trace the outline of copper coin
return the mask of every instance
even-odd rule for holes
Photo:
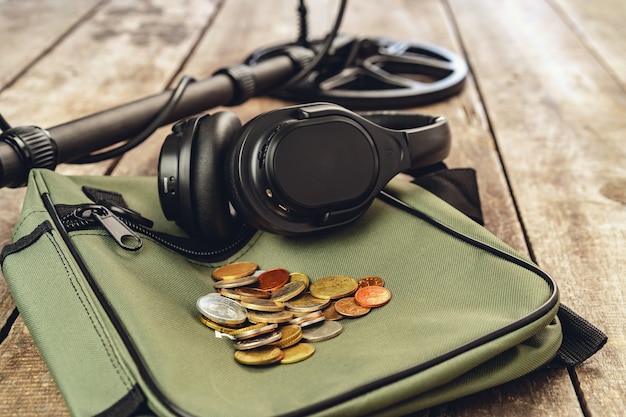
[[[384,286],[384,282],[381,277],[375,276],[368,276],[358,279],[357,281],[358,287],[361,288],[368,286]]]
[[[257,284],[258,288],[264,290],[273,291],[277,290],[286,284],[289,280],[289,272],[282,268],[277,268],[268,270],[259,275]]]
[[[239,287],[234,289],[235,294],[239,295],[241,297],[250,297],[266,299],[271,297],[271,292],[251,287]]]
[[[391,298],[391,294],[389,290],[385,287],[373,286],[368,286],[360,289],[356,292],[355,297],[356,302],[361,306],[370,308],[379,307],[385,305]]]
[[[355,297],[347,297],[339,300],[335,303],[335,308],[338,313],[344,316],[353,318],[362,316],[370,312],[371,309],[368,307],[364,307],[356,303]]]
[[[212,273],[212,277],[217,280],[224,280],[242,278],[251,275],[255,272],[259,265],[251,262],[238,262],[229,264],[216,268]]]
[[[326,320],[333,320],[331,321],[339,320],[343,319],[343,316],[337,312],[334,306],[335,303],[333,303],[325,309],[323,310],[323,314]]]

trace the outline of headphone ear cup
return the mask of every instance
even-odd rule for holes
[[[194,132],[182,140],[191,140],[189,183],[189,199],[180,203],[188,207],[181,207],[183,215],[179,220],[179,224],[192,236],[205,238],[215,243],[226,242],[236,234],[240,227],[241,223],[231,212],[225,178],[224,162],[227,156],[228,145],[242,125],[235,114],[230,112],[220,112],[210,116],[206,115],[201,117],[197,122]]]

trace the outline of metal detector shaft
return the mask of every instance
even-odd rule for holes
[[[0,137],[0,187],[9,186],[13,187],[23,185],[31,168],[38,167],[54,168],[59,163],[68,162],[128,139],[142,131],[171,97],[171,90],[165,92],[151,96],[43,130],[35,127],[20,127],[7,130]],[[303,67],[301,61],[288,53],[267,59],[253,66],[239,65],[221,70],[211,77],[189,84],[175,106],[165,119],[164,125],[220,105],[238,104],[253,96],[259,95],[278,87]],[[37,154],[39,148],[49,148]],[[46,139],[50,145],[45,144]]]

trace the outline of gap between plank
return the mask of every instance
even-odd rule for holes
[[[166,83],[165,89],[162,91],[164,92],[173,85],[176,78],[182,75],[183,70],[199,46],[207,32],[221,11],[225,0],[220,0],[215,4],[215,9],[200,32],[196,40],[189,50],[185,58],[183,59],[178,67],[170,78]],[[104,176],[111,175],[118,165],[123,157],[123,154],[121,157],[115,158],[107,168],[104,173]]]
[[[530,259],[537,264],[537,260],[529,236],[528,232],[523,220],[519,205],[513,191],[512,185],[497,139],[494,127],[489,114],[489,108],[487,104],[479,82],[477,77],[473,77],[478,97],[483,106],[486,120],[489,132],[493,141],[498,160],[501,167],[509,194],[512,200],[513,206],[520,226]],[[452,25],[454,35],[460,47],[463,56],[466,60],[469,74],[474,74],[473,67],[468,55],[468,51],[462,37],[456,20],[452,8],[447,0],[443,0],[442,3]]]
[[[2,86],[0,86],[0,94],[12,86],[33,67],[51,52],[67,38],[72,33],[88,20],[95,15],[97,11],[111,0],[105,0],[99,2],[89,10],[80,18],[58,37],[36,57],[29,63],[24,66],[15,76],[11,78]]]
[[[568,367],[567,370],[578,400],[581,408],[581,411],[584,417],[591,417],[592,414],[589,408],[583,392],[581,387],[580,382],[574,368],[572,367]]]
[[[546,0],[547,4],[553,9],[556,14],[572,32],[582,45],[600,65],[605,70],[609,76],[620,88],[626,94],[626,87],[620,79],[618,75],[611,66],[595,48],[593,47],[588,38],[580,27],[576,25],[575,21],[568,15],[564,9],[553,0]]]
[[[4,325],[0,330],[0,343],[1,345],[8,336],[13,325],[17,319],[19,313],[16,307],[13,310],[7,319]]]

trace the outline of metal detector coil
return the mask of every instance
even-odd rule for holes
[[[360,38],[344,35],[337,37],[324,60],[304,79],[294,84],[274,91],[272,95],[284,99],[297,102],[308,101],[330,101],[352,109],[382,109],[414,107],[442,100],[454,95],[462,90],[468,71],[467,63],[462,57],[444,48],[426,43],[417,43],[381,38]],[[251,54],[245,61],[248,65],[255,65],[268,58],[283,54],[285,50],[299,44],[289,43],[260,49]],[[315,51],[320,45],[322,41],[314,41],[307,46]]]

